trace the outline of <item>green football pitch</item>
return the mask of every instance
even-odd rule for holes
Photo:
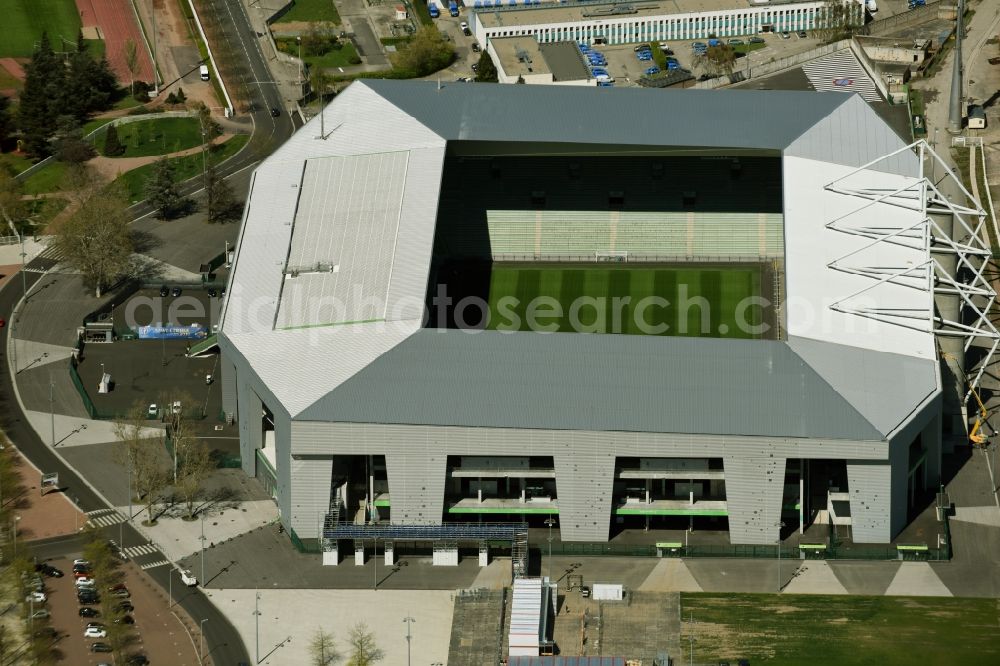
[[[556,265],[493,264],[490,280],[488,328],[492,330],[530,330],[740,338],[758,338],[766,334],[756,329],[766,321],[764,309],[756,305],[747,305],[746,299],[761,295],[761,270],[759,266],[708,267],[688,265],[681,267],[656,266]]]
[[[61,39],[67,40],[75,45],[81,22],[74,0],[0,0],[0,57],[30,57],[43,32],[47,32],[54,50],[60,50]]]

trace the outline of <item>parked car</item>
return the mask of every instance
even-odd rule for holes
[[[39,565],[41,567],[40,571],[45,575],[50,577],[59,578],[63,577],[64,573],[59,569],[47,564],[43,563]]]
[[[172,296],[176,297],[181,295],[182,291],[180,287],[174,286],[171,290],[171,296]]]
[[[788,31],[784,31],[780,33],[780,38],[785,40],[790,39],[790,34]]]
[[[129,598],[131,593],[126,589],[121,589],[110,592],[110,595],[115,597],[122,598]]]
[[[171,413],[176,415],[182,413],[182,403],[179,401],[174,401],[171,406]]]
[[[471,31],[467,22],[463,20],[460,24],[460,28],[465,36],[471,36]]]
[[[479,68],[478,63],[473,63],[471,66],[471,68],[474,73],[478,73]]]
[[[41,603],[45,603],[47,597],[44,592],[38,591],[32,591],[26,596],[25,601],[28,602]]]
[[[73,570],[77,571],[79,567],[83,568],[89,571],[92,566],[91,562],[87,560],[83,559],[75,559],[73,562]]]
[[[762,44],[766,43],[766,40],[760,37],[752,37],[749,41],[750,44]]]
[[[806,32],[807,31],[800,31],[796,34],[800,39],[804,39],[808,36]]]
[[[106,638],[107,634],[106,630],[101,627],[94,627],[88,626],[84,631],[83,638]]]
[[[652,76],[661,72],[661,70],[658,66],[654,65],[646,69],[644,73],[648,76]]]
[[[127,600],[123,600],[116,605],[116,609],[125,612],[130,612],[134,611],[134,607],[132,603]]]
[[[45,619],[50,617],[49,611],[43,608],[44,609],[38,609],[34,611],[31,615],[31,619]]]
[[[102,623],[93,621],[86,624],[86,628],[98,628],[102,629],[106,626]]]
[[[728,45],[733,46],[740,46],[744,45],[744,44],[743,40],[739,39],[729,39],[727,43]]]
[[[94,608],[86,607],[81,607],[79,610],[79,617],[100,617],[100,612]]]
[[[114,624],[120,624],[133,625],[135,622],[131,615],[124,615],[114,620]]]
[[[145,666],[150,663],[146,656],[142,654],[133,654],[126,658],[125,662],[127,666]]]
[[[96,582],[94,578],[87,576],[77,578],[74,582],[77,588],[95,588]]]
[[[182,570],[180,573],[180,577],[183,584],[190,587],[195,586],[199,583],[197,579],[190,570]]]
[[[162,285],[159,290],[159,293],[160,297],[167,297],[169,294],[169,289],[166,285]]]
[[[480,53],[481,49],[480,45],[476,42],[474,42],[471,47],[472,52],[476,53]]]
[[[281,113],[280,109],[277,107],[272,107],[270,111],[271,116],[275,118],[276,118],[280,117]]]
[[[208,296],[213,298],[217,296],[218,292],[216,291],[218,290],[213,287],[211,287],[207,290]]]
[[[91,644],[90,648],[91,652],[98,653],[109,653],[113,651],[111,645],[101,642],[96,642]]]

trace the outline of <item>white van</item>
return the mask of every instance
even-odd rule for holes
[[[867,9],[871,13],[876,13],[878,10],[876,0],[866,0],[865,4]]]
[[[200,75],[201,80],[206,81],[210,80],[209,70],[207,65],[201,65],[199,69]]]

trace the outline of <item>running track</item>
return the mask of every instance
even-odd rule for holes
[[[153,68],[130,0],[75,0],[81,17],[82,26],[99,26],[106,43],[106,56],[112,69],[122,84],[127,84],[131,76],[125,63],[124,47],[127,40],[131,39],[137,45],[138,63],[136,79],[149,82],[153,82]]]

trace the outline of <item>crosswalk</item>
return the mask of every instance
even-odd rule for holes
[[[88,519],[86,525],[92,527],[108,527],[120,524],[126,520],[125,516],[115,509],[101,509],[93,511],[87,512]]]
[[[156,546],[150,543],[137,546],[127,547],[121,551],[127,558],[132,559],[146,555],[154,554],[158,550]]]
[[[170,561],[163,559],[147,563],[141,565],[141,569],[146,570],[166,565],[170,565],[171,563]]]
[[[843,49],[803,64],[801,68],[816,91],[833,91],[859,94],[867,102],[877,102],[881,100],[877,87],[865,69],[849,49]]]

